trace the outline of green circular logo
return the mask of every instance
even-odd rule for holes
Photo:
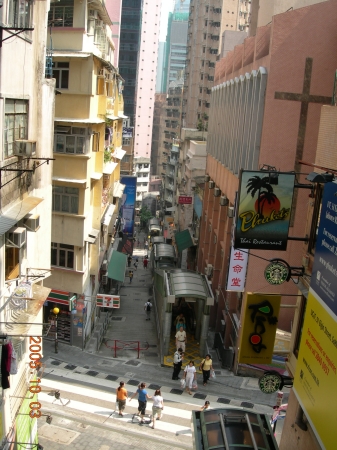
[[[289,268],[284,264],[280,262],[271,262],[266,268],[264,272],[265,280],[266,278],[267,282],[273,285],[279,285],[283,283],[288,279],[289,273]]]
[[[277,392],[280,388],[282,381],[282,379],[280,375],[272,373],[267,373],[265,374],[259,378],[258,384],[260,389],[263,393],[265,393],[269,394]]]

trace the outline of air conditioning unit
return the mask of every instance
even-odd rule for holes
[[[98,11],[96,10],[89,10],[88,13],[88,18],[91,19],[98,19]]]
[[[199,239],[198,238],[194,238],[194,245],[198,245]]]
[[[40,215],[36,214],[37,215],[29,214],[24,217],[23,222],[26,228],[30,231],[36,232],[39,229],[40,225]]]
[[[207,264],[206,268],[205,269],[205,273],[207,276],[211,276],[213,272],[213,266],[211,264]]]
[[[215,186],[214,193],[214,197],[219,197],[221,193],[221,192],[220,188],[216,187]]]
[[[209,175],[205,175],[205,182],[209,182],[210,180],[210,176]]]
[[[220,199],[220,205],[223,206],[228,206],[229,202],[228,198],[225,196],[221,196]]]
[[[209,189],[213,189],[215,186],[215,182],[213,181],[209,181]]]
[[[108,263],[107,260],[104,260],[102,264],[102,269],[103,271],[107,271],[108,267]]]
[[[228,218],[233,218],[234,216],[234,207],[228,207],[227,214]]]
[[[20,139],[21,140],[16,140],[14,145],[13,154],[17,156],[24,156],[28,157],[32,155],[32,154],[36,152],[36,141]]]
[[[6,234],[6,245],[10,247],[20,248],[25,244],[26,240],[26,228],[20,227],[12,227]]]
[[[108,273],[106,272],[102,277],[102,283],[103,285],[107,285],[108,283]]]

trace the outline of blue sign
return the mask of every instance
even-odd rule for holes
[[[320,220],[317,237],[314,261],[310,286],[337,317],[337,183],[327,183],[324,187]]]
[[[123,233],[129,236],[133,236],[134,226],[134,221],[135,207],[136,197],[137,177],[131,176],[125,176],[121,178],[121,183],[125,185],[124,193],[122,197],[121,214],[123,225]]]

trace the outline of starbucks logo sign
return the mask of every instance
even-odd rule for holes
[[[289,266],[287,266],[284,262],[277,260],[270,262],[266,268],[264,272],[264,275],[267,282],[273,285],[279,285],[284,283],[284,282],[289,280],[290,270]]]

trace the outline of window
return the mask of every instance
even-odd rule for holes
[[[56,83],[55,87],[57,88],[68,89],[69,79],[69,62],[53,62],[53,76],[56,80]]]
[[[123,138],[122,143],[122,145],[126,145],[127,146],[131,145],[131,138]]]
[[[90,138],[90,132],[88,128],[76,127],[71,127],[55,126],[54,147],[54,152],[58,153],[73,154],[85,154],[87,151]],[[96,148],[99,144],[99,135],[96,141]],[[98,151],[97,149],[92,151]],[[95,141],[95,136],[93,140]],[[95,145],[95,142],[92,144]]]
[[[15,143],[15,140],[22,139],[27,139],[28,133],[28,101],[25,100],[7,99],[5,101],[5,117],[4,140],[4,157],[7,158],[13,156],[13,152]]]
[[[79,188],[74,188],[62,186],[57,186],[53,185],[53,203],[52,207],[53,211],[59,212],[63,212],[73,214],[78,214],[79,196]]]
[[[48,15],[48,23],[50,23],[52,27],[73,27],[73,23],[74,7],[72,1],[61,1],[68,6],[51,6]]]
[[[16,27],[31,28],[32,26],[33,2],[26,0],[10,0],[8,7],[8,24],[12,26],[12,27]],[[32,32],[26,32],[27,34]]]
[[[54,243],[52,241],[51,246],[51,265],[55,266],[62,267],[69,269],[74,269],[74,246],[70,245]]]

